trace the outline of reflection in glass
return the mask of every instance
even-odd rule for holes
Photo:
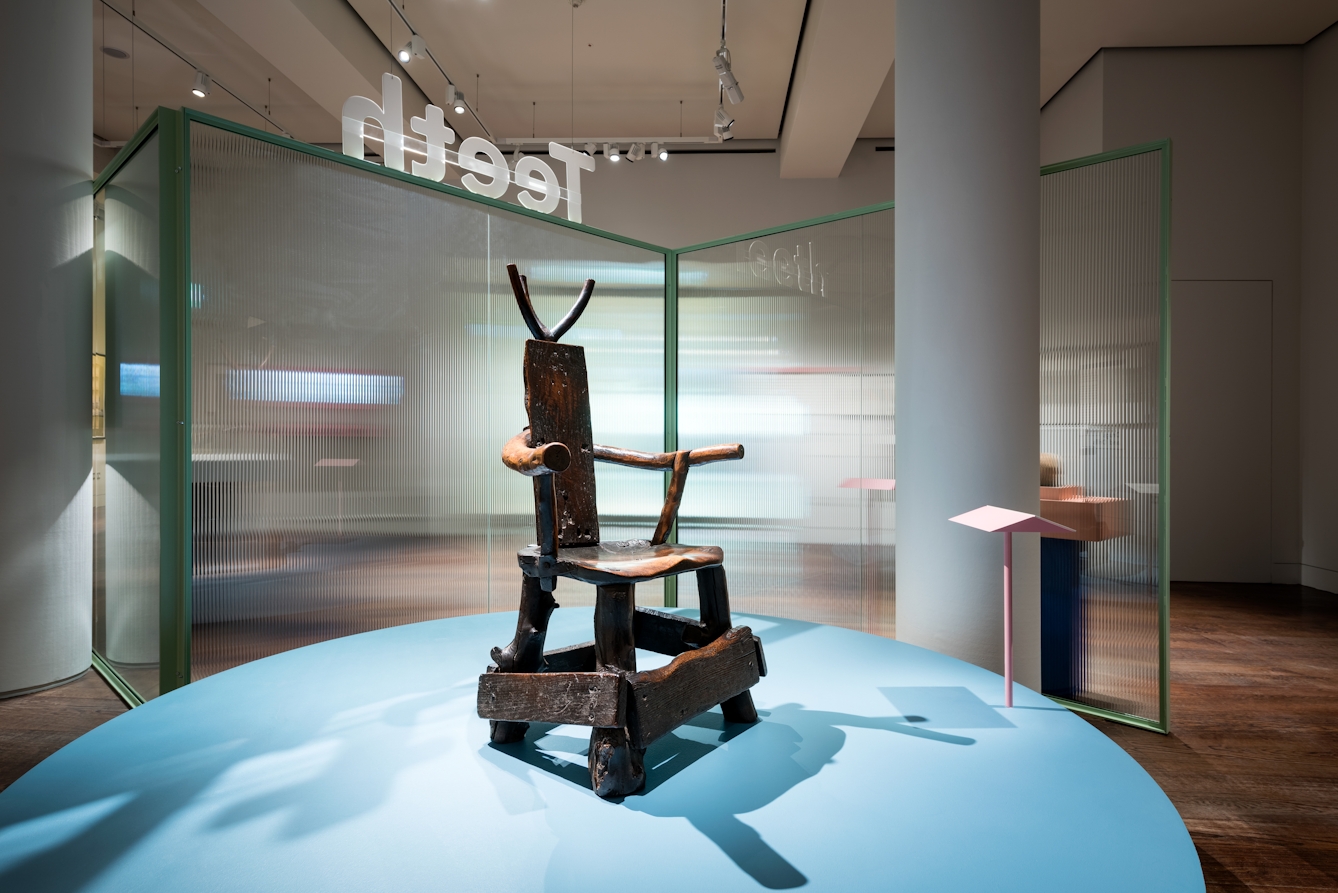
[[[893,211],[888,210],[683,254],[679,261],[679,446],[684,449],[721,442],[741,441],[747,450],[744,461],[694,469],[680,515],[679,541],[724,546],[730,575],[731,599],[737,609],[837,624],[887,635],[893,634],[894,542]],[[680,583],[680,605],[695,605],[695,582],[685,576]]]
[[[196,123],[191,125],[192,399],[193,520],[192,677],[197,679],[248,660],[328,638],[414,621],[517,607],[521,578],[514,553],[535,539],[532,487],[500,463],[500,446],[526,424],[522,370],[525,329],[511,294],[504,265],[513,261],[528,275],[536,309],[545,319],[560,319],[586,278],[597,279],[594,301],[565,341],[586,346],[596,439],[645,450],[663,449],[664,259],[659,254],[356,170],[346,166]],[[608,539],[647,535],[654,527],[665,486],[660,476],[599,467],[600,518]],[[556,595],[563,605],[593,604],[593,588],[563,580]],[[663,603],[659,583],[637,588],[641,604]]]
[[[1161,356],[1161,153],[1156,151],[1044,175],[1041,180],[1041,448],[1043,452],[1042,515],[1079,530],[1072,540],[1042,538],[1042,690],[1089,705],[1154,720],[1160,717],[1158,516]]]

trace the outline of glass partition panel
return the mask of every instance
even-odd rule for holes
[[[1107,157],[1045,169],[1041,181],[1041,385],[1042,514],[1078,530],[1073,539],[1042,538],[1042,691],[1082,705],[1162,724],[1166,722],[1164,511],[1165,280],[1166,148],[1113,158]]]
[[[236,664],[307,643],[400,623],[516,607],[521,584],[514,552],[534,540],[532,483],[501,465],[500,446],[526,425],[521,358],[527,334],[513,298],[504,265],[515,262],[529,278],[538,314],[552,325],[568,310],[585,278],[598,280],[594,300],[565,341],[586,346],[596,440],[645,449],[663,449],[664,255],[450,195],[196,121],[190,127],[193,537],[192,676],[197,679]],[[598,483],[605,539],[652,529],[662,500],[663,475],[600,467]],[[563,579],[556,594],[563,605],[593,603],[593,589]],[[642,586],[639,601],[659,604],[662,589]]]
[[[94,511],[102,529],[95,538],[94,647],[100,656],[145,698],[156,696],[159,688],[159,551],[160,547],[159,374],[159,140],[155,134],[111,178],[99,195],[103,218],[101,277],[105,318],[104,440],[95,454],[98,482]]]
[[[894,497],[893,212],[888,209],[679,254],[678,445],[684,449],[724,442],[743,442],[747,453],[743,461],[706,466],[691,472],[680,515],[679,541],[724,546],[732,603],[738,609],[837,624],[887,635],[894,633],[895,505]],[[695,579],[682,577],[679,604],[696,605]]]

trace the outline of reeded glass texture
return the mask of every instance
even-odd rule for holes
[[[724,442],[744,443],[745,459],[694,469],[689,476],[679,524],[680,542],[724,546],[732,605],[739,609],[829,623],[886,635],[894,634],[895,506],[894,496],[893,211],[886,210],[683,254],[679,259],[679,447],[684,449]],[[696,605],[695,579],[680,577],[680,605]]]
[[[107,184],[104,191],[103,259],[105,306],[105,463],[102,469],[103,535],[95,539],[101,583],[94,590],[94,647],[145,699],[157,695],[159,687],[160,430],[159,403],[159,143],[156,135],[148,139]]]
[[[1160,400],[1162,380],[1162,152],[1155,151],[1044,175],[1041,180],[1040,440],[1057,490],[1042,490],[1042,514],[1079,529],[1080,540],[1042,539],[1042,690],[1089,705],[1153,720],[1160,719],[1159,694],[1160,662],[1159,633],[1161,569],[1159,565]]]
[[[505,265],[514,262],[528,276],[538,315],[552,326],[568,311],[586,277],[598,281],[590,307],[563,341],[586,347],[596,440],[656,452],[663,448],[664,255],[480,204],[219,129],[191,123],[191,285],[193,521],[192,676],[197,679],[245,661],[320,640],[402,623],[517,607],[521,581],[515,550],[535,541],[532,482],[502,466],[501,445],[526,425],[521,355],[528,335],[508,283]],[[663,475],[599,466],[598,491],[604,539],[650,535],[663,498]],[[593,588],[563,579],[556,594],[563,605],[593,604]],[[638,601],[662,604],[661,584],[640,586]]]

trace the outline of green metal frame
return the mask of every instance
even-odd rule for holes
[[[665,453],[678,450],[678,251],[667,251],[665,257],[664,384],[664,409],[663,424]],[[665,607],[678,607],[678,576],[670,576],[663,579],[663,602]],[[675,517],[666,542],[678,543],[678,525]],[[664,480],[665,493],[667,498],[671,477],[666,473]]]
[[[160,695],[190,682],[191,566],[191,496],[190,425],[191,419],[189,203],[189,145],[187,123],[182,112],[159,109],[160,211],[160,518]]]
[[[131,708],[140,706],[146,702],[133,687],[117,672],[113,666],[94,650],[92,654],[92,667],[109,685],[118,696]]]
[[[893,209],[895,202],[885,202],[672,250],[439,183],[197,111],[158,108],[93,183],[94,192],[101,189],[155,132],[160,135],[160,364],[171,373],[161,375],[160,410],[161,443],[160,694],[190,682],[191,500],[190,407],[190,125],[196,122],[420,188],[660,254],[664,257],[664,450],[673,452],[678,446],[678,272],[680,256],[705,249],[779,234]],[[1169,726],[1169,537],[1169,358],[1170,141],[1163,140],[1042,167],[1041,176],[1148,152],[1162,151],[1161,353],[1159,473],[1160,723],[1057,698],[1051,699],[1073,710],[1165,733]],[[130,706],[136,706],[144,700],[116,670],[95,653],[92,665]],[[677,607],[676,578],[665,579],[664,604]],[[669,541],[677,542],[676,524]]]
[[[1070,160],[1042,167],[1040,172],[1043,176],[1152,152],[1160,152],[1160,247],[1159,267],[1160,327],[1160,376],[1158,386],[1158,556],[1158,682],[1159,720],[1154,720],[1095,707],[1060,697],[1050,697],[1056,702],[1074,711],[1165,734],[1170,732],[1169,646],[1170,490],[1170,346],[1171,332],[1170,281],[1172,147],[1170,139],[1163,139]]]
[[[191,469],[189,435],[190,428],[189,223],[189,148],[185,113],[158,107],[94,182],[94,192],[102,189],[153,135],[159,136],[159,351],[160,373],[159,660],[159,694],[169,692],[190,682]],[[92,666],[132,708],[145,700],[106,660],[94,651]]]
[[[724,238],[713,240],[674,250],[675,259],[680,255],[748,240],[766,237],[828,223],[894,209],[895,201],[889,201],[840,212]]]

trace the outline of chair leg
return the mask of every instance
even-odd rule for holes
[[[750,691],[746,691],[721,703],[722,712],[726,722],[733,723],[753,724],[757,722],[759,718]]]
[[[705,625],[709,636],[716,638],[732,627],[732,621],[726,574],[723,566],[696,571],[697,577],[701,620]],[[750,692],[746,691],[721,703],[722,712],[727,722],[752,724],[759,720]]]
[[[551,613],[558,606],[551,592],[542,590],[539,578],[524,576],[516,633],[512,641],[504,648],[493,648],[490,655],[500,672],[533,673],[542,671],[544,667],[544,645]],[[523,739],[529,723],[493,720],[491,724],[491,740],[496,744],[512,743]]]
[[[715,567],[696,571],[697,579],[701,622],[705,625],[708,636],[712,639],[717,638],[732,627],[732,623],[726,575],[723,567]]]
[[[630,673],[636,670],[633,626],[635,613],[634,586],[629,584],[598,586],[594,622],[596,666]],[[645,784],[643,761],[644,751],[631,745],[626,728],[593,728],[588,758],[592,788],[598,796],[606,798],[626,796],[640,790]]]

